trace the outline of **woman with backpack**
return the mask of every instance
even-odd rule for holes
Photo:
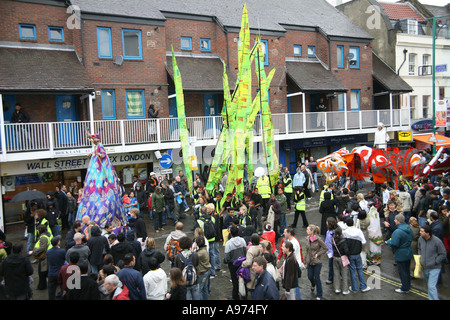
[[[188,237],[186,236],[179,239],[179,245],[182,251],[176,256],[175,261],[175,267],[181,269],[186,282],[186,300],[199,300],[199,286],[198,281],[197,268],[199,264],[199,256],[197,252],[193,252],[191,249],[193,241]]]

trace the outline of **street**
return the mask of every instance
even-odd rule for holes
[[[399,294],[393,291],[401,286],[396,266],[394,264],[392,250],[386,245],[382,245],[381,265],[364,271],[367,283],[373,290],[366,293],[350,293],[349,295],[335,294],[333,284],[326,284],[328,273],[328,260],[325,254],[322,258],[322,265],[321,276],[324,300],[342,300],[346,301],[355,300],[387,300],[391,301],[398,300],[428,300],[427,287],[424,279],[412,279],[412,288],[408,294]],[[220,270],[215,278],[210,280],[210,300],[231,300],[232,287],[228,267],[222,264]],[[156,239],[156,248],[162,251],[166,237],[173,229],[173,223],[169,218],[164,231],[157,234],[153,230],[153,224],[147,215],[145,220],[149,236]],[[306,212],[309,223],[320,226],[321,215],[318,211],[319,192],[315,192],[312,199],[307,202]],[[450,293],[449,268],[446,264],[446,271],[442,276],[442,283],[438,285],[439,296],[441,300],[450,300]],[[8,240],[12,242],[22,241],[25,246],[26,242],[23,238],[23,225],[18,225],[6,226],[6,235]],[[316,300],[315,294],[311,292],[306,270],[304,270],[300,280],[300,290],[302,300]],[[33,300],[48,300],[47,290],[37,291],[37,264],[33,264],[34,271],[32,288],[34,293]],[[306,229],[301,227],[301,221],[295,231],[303,249],[306,239]],[[185,225],[185,231],[188,236],[193,236],[193,216],[188,216],[183,221]],[[288,226],[292,223],[294,215],[292,210],[287,215]],[[167,259],[161,266],[169,274],[170,265]],[[221,244],[220,249],[222,262],[224,248]],[[368,184],[365,188],[360,190],[363,194],[367,193]],[[279,293],[284,293],[282,288]],[[66,239],[64,233],[62,239]],[[247,299],[251,299],[249,294]]]

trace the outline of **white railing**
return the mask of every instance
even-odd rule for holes
[[[359,130],[371,128],[376,128],[378,123],[382,122],[388,127],[400,128],[410,126],[409,109],[397,109],[395,110],[379,110],[315,113],[294,113],[272,114],[274,132],[278,135],[318,132],[329,132],[334,135],[345,134],[350,130]],[[69,122],[31,123],[21,124],[4,124],[3,131],[5,135],[4,144],[0,147],[3,154],[7,153],[84,148],[91,146],[86,134],[90,131],[91,121],[75,121]],[[93,121],[93,131],[100,135],[102,143],[106,146],[175,142],[179,141],[178,118],[159,118],[155,119],[104,120]],[[190,117],[186,119],[189,135],[196,136],[198,140],[214,140],[218,139],[223,123],[222,116],[208,116],[206,117]],[[254,128],[254,137],[260,136],[262,126],[260,114],[255,119]]]

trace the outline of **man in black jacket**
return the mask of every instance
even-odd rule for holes
[[[91,268],[91,273],[98,273],[103,265],[103,258],[104,254],[109,253],[110,249],[109,243],[105,236],[101,236],[101,231],[99,227],[95,225],[91,229],[91,237],[87,241],[87,245],[89,248],[91,253],[89,257],[89,260]]]
[[[0,274],[4,279],[5,294],[6,294],[8,300],[29,300],[31,297],[31,292],[29,284],[29,278],[33,273],[33,269],[29,259],[22,255],[23,248],[23,244],[18,243],[13,245],[12,254],[5,258],[5,259],[0,265]]]

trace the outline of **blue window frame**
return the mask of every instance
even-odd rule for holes
[[[36,27],[35,25],[27,24],[19,24],[19,35],[20,39],[27,40],[37,40],[36,31]]]
[[[359,47],[350,47],[349,49],[349,53],[353,54],[353,56],[349,61],[350,68],[359,68],[360,66],[359,51]]]
[[[315,46],[308,46],[308,57],[315,57]]]
[[[192,50],[192,38],[190,37],[181,37],[181,50]]]
[[[203,51],[207,51],[207,52],[211,51],[211,43],[210,39],[205,38],[201,38],[200,41],[200,50]]]
[[[350,92],[350,104],[351,110],[360,110],[360,90],[358,89],[352,89]]]
[[[123,55],[124,59],[133,60],[143,60],[142,52],[142,48],[141,31],[133,29],[122,29],[122,35]]]
[[[302,46],[300,45],[295,45],[294,44],[293,49],[294,56],[301,56],[302,54]]]
[[[338,45],[337,48],[337,52],[336,56],[337,60],[337,67],[339,68],[343,68],[345,67],[344,58],[344,46],[340,45]]]
[[[127,114],[127,118],[132,119],[141,118],[145,118],[145,101],[144,90],[140,89],[128,89],[130,90],[126,90],[126,102]]]
[[[102,89],[101,92],[102,111],[103,119],[106,120],[114,120],[116,119],[115,98],[115,90],[111,89]]]
[[[48,28],[49,40],[51,42],[64,42],[64,29],[61,27],[50,27]]]
[[[98,53],[98,57],[101,58],[113,58],[112,48],[111,33],[111,29],[106,27],[97,27],[97,33]]]

